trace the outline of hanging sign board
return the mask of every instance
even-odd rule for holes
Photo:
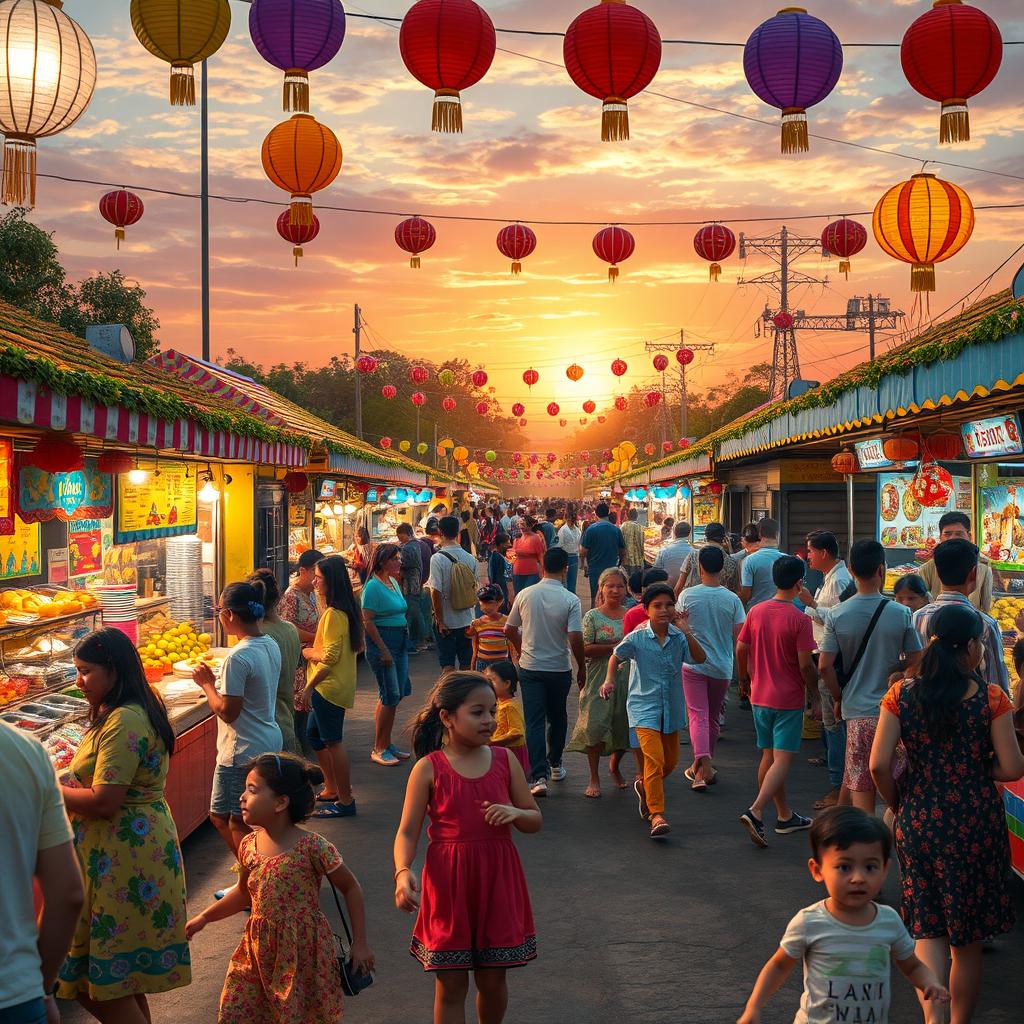
[[[842,483],[842,477],[833,470],[828,460],[799,459],[783,460],[780,465],[780,484],[838,484]]]
[[[855,442],[854,446],[859,466],[863,470],[879,469],[892,467],[896,464],[886,457],[884,453],[882,438],[873,438],[865,441]]]
[[[113,508],[112,477],[87,464],[84,469],[72,472],[51,474],[26,464],[20,456],[17,462],[17,494],[18,512],[26,522],[40,522],[54,520],[69,522],[76,520],[101,518],[111,515]]]
[[[1020,420],[1016,414],[1010,414],[1005,416],[993,417],[961,424],[961,432],[966,452],[969,458],[995,457],[1024,454]]]
[[[187,466],[161,464],[159,477],[154,471],[142,484],[131,484],[127,474],[119,475],[117,486],[117,510],[115,528],[115,543],[122,544],[143,540],[197,533],[197,509],[196,478],[193,473],[186,476]]]
[[[331,501],[335,499],[337,490],[337,481],[332,479],[323,479],[321,482],[318,498],[321,501]]]
[[[14,533],[8,536],[0,536],[0,580],[36,576],[41,574],[40,539],[40,527],[38,523],[26,523],[20,516],[14,515]]]

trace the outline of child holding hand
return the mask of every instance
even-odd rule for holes
[[[484,673],[494,689],[497,699],[496,726],[491,738],[491,745],[507,747],[515,753],[526,774],[530,769],[530,765],[525,736],[525,723],[523,713],[515,699],[518,685],[518,673],[512,662],[502,661],[489,666]]]
[[[506,969],[523,965],[536,956],[536,936],[524,872],[511,838],[510,825],[527,834],[539,831],[543,822],[519,762],[510,751],[490,745],[496,722],[496,697],[488,678],[477,672],[451,671],[442,677],[413,725],[413,745],[419,759],[410,773],[401,822],[394,845],[396,907],[409,913],[419,911],[410,951],[427,971],[435,972],[434,1024],[464,1024],[470,969],[475,973],[478,1019],[493,1024],[503,1021],[508,999]],[[412,870],[424,817],[430,815],[429,843],[420,880]]]
[[[929,968],[914,954],[915,944],[895,909],[873,902],[882,888],[890,863],[891,833],[881,820],[851,806],[834,806],[816,817],[809,835],[813,854],[808,864],[813,879],[825,884],[829,897],[801,911],[791,920],[778,950],[763,968],[738,1024],[759,1024],[764,1004],[781,987],[796,964],[803,961],[804,991],[793,1024],[832,1024],[837,1021],[870,1021],[885,1024],[889,1021],[891,958],[926,1001],[950,1002],[949,992]]]

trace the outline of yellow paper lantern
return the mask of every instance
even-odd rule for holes
[[[213,55],[223,44],[230,30],[231,14],[228,0],[131,0],[130,14],[133,31],[142,45],[153,55],[170,64],[170,104],[195,106],[196,98],[193,65]]]
[[[873,215],[873,230],[880,247],[893,258],[911,264],[911,291],[916,292],[930,292],[935,290],[934,264],[945,260],[959,252],[970,238],[974,225],[974,210],[970,199],[964,190],[953,184],[939,179],[932,173],[923,172],[914,175],[908,180],[888,190],[878,202]]]
[[[408,452],[411,447],[411,442],[407,440],[403,440],[399,442],[399,447],[400,451],[404,452]]]
[[[478,463],[474,462],[469,462],[466,469],[470,477],[477,477],[479,474],[479,467]]]
[[[93,94],[96,78],[96,59],[91,41],[79,25],[62,11],[60,0],[6,0],[0,7],[0,129],[5,135],[3,171],[3,203],[20,206],[35,206],[36,158],[36,139],[59,133],[74,124],[86,109]]]
[[[438,444],[439,449],[450,449],[454,447],[454,441],[449,438],[443,438]]]
[[[459,446],[453,449],[453,459],[458,463],[463,463],[467,461],[469,457],[468,449],[462,446]]]

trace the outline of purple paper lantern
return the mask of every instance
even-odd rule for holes
[[[284,72],[283,108],[287,111],[309,112],[308,73],[325,65],[339,52],[345,35],[345,12],[340,0],[252,0],[249,16],[249,31],[255,47],[266,61]]]
[[[766,103],[782,110],[782,153],[804,152],[809,149],[806,109],[820,102],[828,96],[839,80],[843,64],[842,46],[834,32],[821,20],[795,6],[782,10],[756,28],[747,41],[744,51],[744,72],[751,90]]]

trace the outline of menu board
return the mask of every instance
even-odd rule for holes
[[[57,520],[69,523],[79,519],[94,519],[110,516],[113,509],[112,475],[100,472],[91,462],[81,470],[51,474],[27,464],[23,456],[18,459],[18,486],[17,490],[18,512],[27,523]]]
[[[1024,505],[1024,480],[999,479],[994,486],[983,486],[979,488],[979,508],[981,519],[981,551],[999,568],[1024,569],[1024,515],[1021,510]]]
[[[939,541],[939,519],[948,511],[958,510],[970,515],[972,508],[972,485],[970,476],[952,475],[954,488],[945,506],[923,508],[912,495],[910,488],[916,472],[908,471],[904,473],[879,473],[878,478],[879,540],[884,548],[917,550],[933,548]]]
[[[5,580],[39,575],[43,571],[41,566],[40,527],[38,523],[27,523],[15,514],[14,519],[14,533],[8,536],[0,536],[0,579]]]
[[[961,434],[968,457],[973,458],[993,457],[1024,454],[1020,421],[1015,413],[1005,416],[988,418],[963,424],[961,428]]]
[[[195,473],[186,476],[187,466],[163,464],[158,475],[153,471],[142,484],[132,484],[127,475],[118,476],[115,540],[118,545],[143,540],[197,533],[197,502]]]

